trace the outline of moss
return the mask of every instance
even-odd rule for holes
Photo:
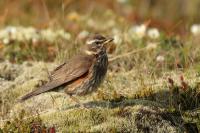
[[[167,131],[183,131],[184,127],[180,126],[186,119],[182,120],[179,113],[172,111],[168,109],[170,101],[166,100],[171,94],[166,82],[161,78],[151,79],[143,73],[137,76],[137,71],[132,71],[128,73],[119,72],[115,73],[109,72],[107,77],[104,83],[96,94],[83,97],[78,97],[89,109],[81,109],[63,93],[57,92],[50,92],[39,95],[27,100],[23,103],[16,103],[16,99],[28,92],[45,83],[48,79],[47,69],[51,70],[57,65],[53,64],[47,64],[40,62],[33,62],[31,63],[24,63],[18,66],[17,76],[12,81],[8,81],[13,85],[8,87],[10,89],[3,90],[0,94],[4,100],[1,100],[1,107],[4,107],[4,111],[0,115],[5,117],[2,119],[15,118],[15,116],[20,114],[21,110],[25,110],[25,114],[24,118],[37,116],[42,120],[42,124],[46,127],[55,127],[56,131],[65,132],[72,131],[70,132],[77,131],[84,132],[88,131],[95,132],[104,132],[108,131],[113,132],[142,132],[147,130],[152,131],[164,131],[165,127]],[[189,77],[194,77],[194,71],[185,71],[185,82],[189,82],[189,87],[195,86],[196,81],[198,79],[186,81]],[[179,88],[183,87],[183,83],[179,85],[180,78],[176,72],[164,73],[171,76]],[[17,130],[13,124],[5,123],[4,122],[5,128],[11,128],[11,124],[13,130]],[[192,99],[198,91],[193,91],[185,94],[190,95]],[[30,129],[30,121],[23,121],[24,126],[27,125],[27,130]],[[174,97],[174,102],[178,102],[178,97]],[[175,117],[179,122],[175,121],[174,118]],[[198,124],[198,119],[194,122]],[[161,103],[163,99],[165,103]],[[17,123],[11,121],[9,123]],[[184,118],[191,118],[191,116],[187,117]],[[18,120],[24,119],[22,117]],[[153,130],[151,126],[155,127]],[[194,118],[198,118],[195,115]],[[157,123],[163,123],[158,125]],[[192,107],[196,107],[196,105]],[[131,81],[133,82],[126,82]]]
[[[149,110],[149,114],[144,121],[148,121],[147,122],[151,121],[155,123],[156,125],[155,119],[153,115],[153,113],[158,113],[159,116],[159,109],[154,110],[147,107],[140,106],[136,106],[130,107],[129,105],[129,107],[125,107],[124,112],[126,112],[126,115],[121,115],[123,111],[122,110],[118,108],[108,109],[104,108],[98,109],[99,108],[85,109],[75,109],[64,111],[60,111],[50,112],[46,114],[41,115],[41,117],[45,123],[47,123],[51,125],[56,125],[57,129],[61,132],[71,132],[76,131],[83,132],[87,131],[96,132],[117,131],[117,132],[130,131],[136,131],[137,129],[136,123],[141,121],[142,122],[140,119],[135,119],[138,117],[137,114],[138,112],[142,116],[143,112],[139,110],[143,109],[148,110]],[[165,131],[170,131],[172,130],[176,131],[181,130],[170,126],[164,119],[163,121],[159,121],[164,125],[160,125],[164,130],[166,125],[167,128],[170,129]],[[129,111],[128,116],[127,114],[127,110]],[[123,116],[124,117],[119,117],[119,115]],[[158,130],[160,129],[157,129],[155,125],[154,127]],[[162,120],[161,116],[159,119]]]
[[[48,129],[42,122],[42,121],[38,114],[36,117],[32,117],[26,118],[25,116],[27,115],[25,111],[24,110],[20,110],[22,111],[14,117],[13,120],[9,120],[7,121],[2,129],[2,131],[7,133],[10,132],[8,133],[13,133],[30,132],[47,132],[48,130]]]

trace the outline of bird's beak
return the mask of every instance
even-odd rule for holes
[[[103,43],[103,45],[105,45],[113,41],[115,39],[111,38],[107,38]]]

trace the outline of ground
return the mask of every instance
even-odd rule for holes
[[[43,24],[35,22],[40,18],[28,16],[32,13],[32,7],[28,13],[23,11],[18,14],[22,14],[22,18],[18,19],[11,18],[5,20],[0,31],[0,109],[0,132],[48,132],[85,132],[137,132],[141,133],[152,132],[170,133],[177,132],[187,132],[192,133],[199,132],[200,128],[199,110],[200,104],[200,44],[199,46],[200,29],[200,25],[191,25],[191,29],[184,27],[184,33],[175,32],[176,24],[168,30],[164,30],[158,26],[154,27],[155,23],[150,20],[143,21],[138,24],[129,22],[126,16],[120,15],[116,13],[117,5],[115,10],[100,7],[84,12],[77,10],[71,10],[65,14],[64,9],[56,15],[54,6],[46,5],[51,9],[42,20]],[[58,66],[79,52],[80,46],[84,45],[88,37],[95,33],[99,33],[114,38],[114,42],[107,49],[109,60],[108,72],[104,81],[95,93],[80,97],[76,97],[88,108],[82,108],[65,94],[60,92],[52,91],[31,98],[21,103],[17,100],[25,94],[39,87],[48,82],[49,73]],[[0,16],[0,25],[5,18]],[[119,13],[125,13],[129,11],[128,8]],[[74,8],[73,1],[69,8]],[[6,23],[14,24],[10,26]],[[27,26],[22,25],[26,22]],[[12,6],[11,3],[6,6]],[[54,18],[50,15],[55,15]]]

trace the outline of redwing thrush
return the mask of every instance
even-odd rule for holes
[[[110,38],[106,38],[103,36],[99,35],[95,35],[90,39],[88,39],[87,44],[81,49],[81,53],[71,58],[68,62],[64,63],[59,66],[51,73],[49,82],[35,90],[27,94],[20,99],[20,101],[23,101],[33,96],[39,95],[39,94],[53,90],[54,90],[59,87],[64,86],[64,92],[69,95],[70,95],[72,99],[79,103],[81,103],[74,97],[71,96],[74,95],[79,95],[79,96],[88,94],[94,91],[96,91],[100,84],[103,80],[105,76],[107,71],[108,61],[105,44],[109,43],[114,39]]]

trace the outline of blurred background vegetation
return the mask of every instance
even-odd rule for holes
[[[102,16],[101,11],[107,10],[111,10],[118,15],[126,19],[131,23],[136,23],[143,22],[150,19],[152,22],[151,24],[160,28],[167,30],[176,26],[176,31],[183,32],[185,28],[187,28],[188,24],[199,23],[200,19],[199,9],[200,9],[200,0],[175,0],[171,1],[165,0],[159,1],[161,0],[99,0],[81,0],[77,1],[73,0],[59,0],[55,2],[54,0],[0,0],[0,27],[10,24],[19,25],[32,25],[40,27],[45,26],[52,24],[56,26],[64,23],[69,12],[75,11],[82,14],[87,14],[93,12],[99,12],[98,16]]]
[[[24,60],[37,60],[54,61],[57,53],[64,49],[68,49],[69,56],[73,54],[74,49],[78,48],[84,41],[88,33],[103,33],[112,36],[121,34],[122,35],[117,37],[126,42],[127,43],[127,37],[124,37],[123,33],[127,33],[129,28],[130,30],[133,25],[148,23],[148,27],[152,27],[157,28],[167,36],[163,37],[161,43],[166,40],[171,43],[166,37],[175,34],[172,39],[172,44],[177,42],[177,34],[181,36],[186,36],[192,24],[200,23],[200,14],[197,12],[200,8],[200,0],[174,0],[169,2],[168,0],[111,0],[81,0],[77,1],[73,0],[59,0],[55,2],[54,0],[0,0],[0,27],[3,28],[7,26],[15,26],[34,27],[36,30],[49,28],[54,29],[62,29],[70,34],[67,41],[58,39],[52,43],[42,41],[32,45],[31,41],[15,42],[11,39],[10,43],[14,43],[17,45],[3,46],[2,42],[8,42],[7,40],[0,41],[0,60],[4,59],[8,59],[14,62],[20,62]],[[147,43],[143,41],[137,42],[129,42],[128,43],[140,43],[144,44]],[[11,32],[17,29],[8,28],[7,30]],[[72,46],[66,45],[67,44],[76,44]],[[132,35],[127,35],[131,37]],[[27,36],[31,36],[31,34]]]

